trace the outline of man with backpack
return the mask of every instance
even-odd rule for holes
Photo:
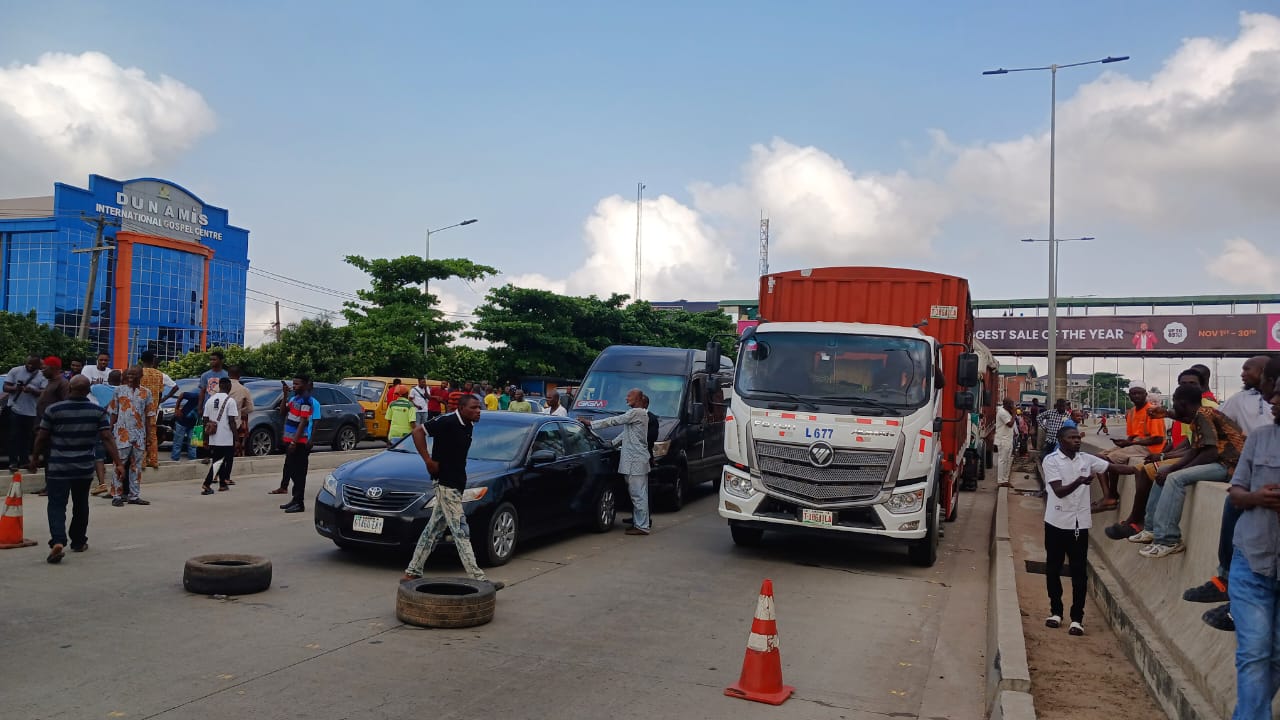
[[[646,408],[647,399],[640,389],[632,389],[627,393],[626,402],[630,409],[624,413],[592,422],[590,418],[581,418],[580,422],[589,428],[598,429],[615,426],[624,428],[614,443],[622,445],[618,472],[625,476],[633,508],[633,524],[624,532],[628,535],[645,536],[650,535],[650,522],[648,500],[648,474],[651,463],[650,422],[651,415]]]

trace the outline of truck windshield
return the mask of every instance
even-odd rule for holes
[[[627,411],[626,396],[632,388],[638,388],[650,398],[649,410],[659,417],[678,419],[686,380],[683,376],[614,371],[596,371],[590,373],[583,382],[574,403],[574,410],[589,410],[615,414]]]
[[[736,392],[745,398],[768,399],[772,392],[828,404],[890,406],[909,410],[923,405],[930,396],[931,373],[929,345],[921,340],[883,336],[812,333],[760,333],[750,338],[742,348],[736,382]]]

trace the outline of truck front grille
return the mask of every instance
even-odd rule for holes
[[[807,446],[763,442],[757,442],[756,453],[764,485],[773,491],[800,501],[818,505],[868,501],[879,494],[888,475],[893,459],[893,452],[836,449],[832,464],[822,468],[815,467],[809,460]]]

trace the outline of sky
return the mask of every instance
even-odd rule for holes
[[[424,252],[426,231],[476,217],[477,223],[432,235],[432,257],[467,257],[503,272],[488,283],[432,285],[450,312],[466,317],[492,285],[511,282],[578,294],[633,293],[637,183],[644,182],[641,295],[646,300],[754,298],[761,212],[771,218],[771,271],[826,265],[894,265],[968,276],[976,299],[1045,296],[1046,246],[1017,240],[1047,236],[1050,76],[1043,71],[984,77],[981,71],[1129,55],[1127,62],[1063,69],[1057,87],[1057,236],[1098,238],[1061,246],[1059,294],[1108,296],[1273,291],[1280,286],[1275,194],[1280,168],[1280,17],[1269,3],[1076,2],[1051,5],[1008,2],[900,3],[853,2],[441,3],[429,2],[101,3],[52,1],[7,4],[0,47],[0,197],[49,194],[54,180],[84,186],[89,175],[166,177],[230,212],[231,223],[250,229],[250,262],[262,269],[348,294],[364,286],[364,275],[342,262],[344,255],[391,256]],[[285,321],[341,306],[341,298],[254,275],[249,287],[288,299]],[[249,302],[248,340],[259,340],[273,309],[265,302]]]

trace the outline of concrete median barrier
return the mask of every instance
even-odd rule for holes
[[[992,720],[1032,720],[1036,717],[1030,693],[1031,681],[1016,585],[1016,574],[1008,524],[1008,488],[997,489],[997,502],[991,537],[988,612],[987,667],[987,706]]]

